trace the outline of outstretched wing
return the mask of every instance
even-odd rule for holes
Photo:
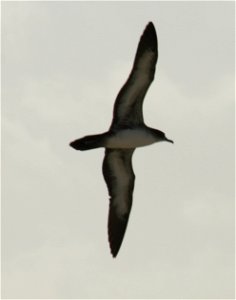
[[[151,21],[146,27],[140,39],[135,58],[133,67],[130,75],[127,81],[122,88],[119,93],[116,99],[114,107],[113,116],[113,120],[111,125],[111,129],[119,128],[138,125],[143,123],[143,115],[142,108],[143,100],[148,89],[150,85],[154,78],[156,64],[158,55],[157,38],[155,27]]]
[[[135,149],[106,149],[103,164],[103,173],[108,189],[110,197],[109,213],[108,220],[108,235],[111,252],[114,258],[116,256],[122,243],[126,229],[132,204],[132,197],[134,185],[135,176],[133,172],[132,165],[132,155]]]

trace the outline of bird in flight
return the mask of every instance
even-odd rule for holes
[[[86,136],[71,142],[70,146],[77,150],[88,150],[101,147],[105,147],[105,153],[102,170],[105,181],[106,182],[110,198],[108,221],[108,237],[112,256],[116,257],[121,246],[127,226],[132,204],[132,199],[135,177],[132,166],[132,156],[136,148],[152,144],[156,142],[165,141],[172,143],[174,142],[167,138],[162,131],[146,126],[144,122],[142,106],[145,95],[150,85],[154,78],[156,64],[158,56],[157,36],[153,23],[149,21],[140,39],[134,61],[132,70],[126,82],[119,92],[114,105],[112,122],[108,131],[100,134]]]

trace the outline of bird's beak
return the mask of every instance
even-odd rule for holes
[[[173,145],[174,143],[174,141],[167,138],[165,140],[168,142],[172,143]]]

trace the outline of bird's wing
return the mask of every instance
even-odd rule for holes
[[[132,168],[132,164],[131,160],[134,149],[106,149],[103,164],[103,173],[108,189],[110,197],[109,213],[108,220],[108,235],[111,252],[114,258],[116,256],[119,250],[123,240],[127,225],[132,204],[132,197],[134,185],[135,176]]]
[[[140,39],[137,50],[132,70],[127,81],[121,89],[116,99],[114,107],[112,124],[111,125],[111,129],[133,126],[138,125],[143,123],[143,115],[142,108],[143,100],[148,89],[150,85],[154,78],[156,64],[158,55],[157,38],[155,27],[151,21],[146,27]]]

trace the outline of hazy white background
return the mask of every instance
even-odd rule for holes
[[[3,267],[2,298],[229,298],[234,298],[234,14],[234,2],[8,2],[2,2],[2,96],[3,144],[2,261]],[[133,161],[136,178],[133,207],[127,232],[120,253],[115,260],[110,256],[106,230],[108,207],[108,194],[101,170],[104,149],[78,153],[68,146],[70,141],[83,135],[105,131],[110,125],[114,100],[130,71],[140,36],[149,20],[155,24],[159,41],[159,57],[155,79],[146,97],[144,111],[146,123],[163,131],[175,141],[174,145],[163,143],[136,150]]]

